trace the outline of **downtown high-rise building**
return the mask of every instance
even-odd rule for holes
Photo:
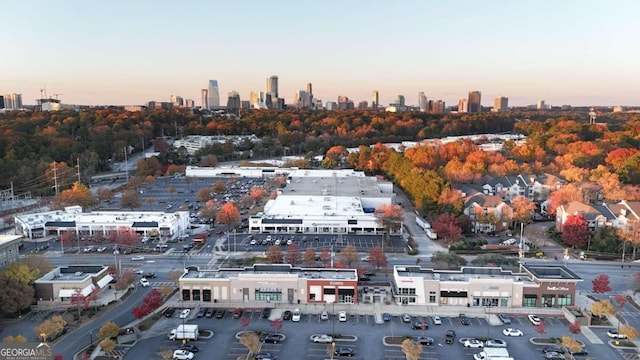
[[[418,97],[418,101],[419,111],[423,112],[427,112],[428,111],[428,107],[427,98],[424,92],[419,92]]]
[[[267,78],[266,88],[266,92],[268,96],[269,94],[273,100],[274,99],[278,98],[278,77],[279,76],[273,75]]]
[[[184,100],[182,97],[175,95],[171,95],[170,97],[170,101],[173,105],[175,107],[180,107],[184,106]]]
[[[494,99],[494,105],[492,109],[493,112],[497,112],[508,111],[508,98],[506,97],[500,96],[496,96]]]
[[[372,95],[372,101],[371,105],[374,110],[378,109],[379,105],[380,105],[379,100],[379,94],[378,90],[373,90]]]
[[[479,91],[470,91],[468,97],[467,108],[467,112],[470,113],[480,113],[481,111],[481,92]]]
[[[468,110],[468,99],[466,98],[460,98],[458,102],[458,113],[466,113]]]
[[[208,108],[211,109],[215,109],[220,108],[220,100],[219,89],[217,80],[209,80],[208,89]]]
[[[201,92],[201,108],[204,109],[209,109],[208,98],[208,89],[202,89]]]
[[[8,110],[17,110],[22,109],[23,106],[22,101],[22,94],[11,93],[9,94],[4,94],[3,98],[4,100],[4,108]]]
[[[232,91],[228,93],[227,106],[227,112],[235,114],[238,114],[241,106],[241,102],[239,93],[235,91]]]

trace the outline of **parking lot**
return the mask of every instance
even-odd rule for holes
[[[310,336],[314,334],[330,334],[357,335],[357,341],[335,338],[336,348],[347,347],[355,351],[354,359],[406,359],[399,346],[384,346],[383,338],[391,336],[428,336],[435,339],[433,346],[424,346],[420,359],[426,360],[441,359],[469,359],[481,350],[463,347],[461,340],[465,338],[486,337],[506,340],[511,356],[516,359],[544,359],[541,346],[531,344],[530,339],[539,336],[525,316],[512,317],[512,322],[509,326],[520,330],[524,333],[524,337],[506,337],[501,333],[506,326],[492,326],[483,318],[470,318],[471,325],[463,326],[455,316],[441,316],[443,325],[434,325],[430,316],[423,316],[429,329],[423,330],[412,330],[410,324],[402,322],[399,316],[392,316],[391,321],[377,325],[372,314],[356,314],[357,306],[352,312],[348,312],[348,322],[340,322],[332,316],[326,321],[320,320],[319,313],[304,313],[300,322],[282,321],[282,328],[278,331],[287,337],[281,344],[263,344],[261,351],[271,353],[281,360],[318,359],[328,359],[327,348],[329,344],[317,344],[310,341]],[[243,328],[241,320],[233,319],[228,309],[222,319],[210,318],[195,318],[192,311],[191,318],[186,320],[190,324],[199,324],[201,329],[212,329],[215,333],[214,338],[192,342],[201,349],[194,358],[234,360],[247,354],[247,350],[234,336],[239,332],[245,330],[273,332],[271,320],[260,318],[260,309],[244,312],[249,321],[248,327]],[[158,351],[175,348],[176,344],[166,338],[166,331],[180,324],[182,320],[175,318],[163,319],[155,327],[165,328],[155,336],[141,341],[125,355],[125,359],[155,359],[157,353],[147,349],[159,349]],[[592,359],[615,359],[622,358],[619,352],[605,344],[593,345],[580,333],[575,338],[585,343]],[[567,320],[559,318],[545,318],[547,330],[543,337],[558,337],[570,335]],[[448,345],[443,342],[444,334],[449,329],[455,330],[457,337],[453,345]],[[279,316],[281,310],[272,311],[272,316]],[[332,314],[331,308],[327,307],[328,311]],[[605,333],[603,340],[607,340]]]

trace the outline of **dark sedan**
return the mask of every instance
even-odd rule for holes
[[[334,355],[337,356],[345,356],[350,357],[355,356],[355,352],[353,349],[349,348],[338,348],[334,351]]]
[[[186,344],[181,346],[177,349],[181,350],[185,350],[190,352],[195,353],[199,351],[199,349],[197,346],[190,344]]]
[[[425,345],[430,346],[434,344],[434,339],[430,337],[416,336],[415,336],[411,338],[413,342],[423,344],[421,345]]]
[[[264,308],[261,312],[261,318],[268,319],[271,313],[271,309],[269,308]]]
[[[263,343],[272,343],[274,344],[282,342],[285,338],[286,337],[282,334],[271,333],[264,336],[262,340]]]
[[[173,317],[173,316],[175,312],[175,308],[167,308],[163,313],[165,317]]]
[[[292,312],[288,310],[285,310],[282,317],[283,320],[287,321],[291,320],[292,316]]]

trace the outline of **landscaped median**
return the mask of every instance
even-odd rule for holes
[[[358,337],[354,335],[338,334],[312,334],[309,339],[314,342],[314,338],[320,338],[324,336],[330,337],[332,341],[328,341],[331,342],[354,342],[358,340]]]

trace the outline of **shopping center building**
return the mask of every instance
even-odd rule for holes
[[[206,303],[229,303],[254,302],[300,304],[327,303],[358,303],[357,271],[352,269],[301,268],[285,264],[256,264],[250,267],[207,270],[203,270],[193,267],[187,268],[179,280],[179,286],[182,301]]]
[[[155,235],[167,239],[174,239],[181,235],[186,234],[190,226],[189,211],[178,211],[171,213],[158,212],[108,211],[84,212],[80,206],[70,206],[63,210],[51,211],[15,216],[15,222],[16,232],[30,239],[42,238],[49,235],[55,235],[60,236],[63,232],[71,233],[78,237],[85,237],[97,236],[108,237],[114,233],[134,232],[141,236],[148,235]]]
[[[438,270],[413,266],[394,266],[394,275],[393,294],[397,304],[408,305],[428,305],[433,306],[460,305],[472,307],[555,307],[575,305],[576,283],[583,280],[564,266],[532,265],[522,265],[522,272],[514,272],[495,267],[463,267],[458,270]]]
[[[95,291],[107,287],[114,279],[108,272],[109,270],[107,266],[97,265],[68,265],[70,266],[59,267],[52,270],[35,281],[35,295],[38,300],[38,305],[48,305],[63,302],[70,302],[75,293],[85,298],[90,295]]]

